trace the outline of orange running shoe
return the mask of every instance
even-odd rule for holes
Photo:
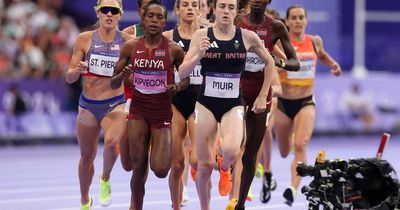
[[[191,177],[193,181],[194,183],[196,179],[196,177],[197,169],[196,169],[192,167],[190,167],[190,171]],[[192,147],[189,147],[188,151],[189,155],[190,158],[190,156],[192,151]]]
[[[190,171],[191,177],[194,183],[196,181],[196,177],[197,169],[196,169],[192,167],[191,166]]]
[[[231,190],[232,186],[231,176],[231,172],[229,168],[226,172],[222,168],[222,164],[223,158],[221,155],[217,154],[218,163],[220,175],[219,186],[219,192],[221,196],[225,196],[228,195]]]

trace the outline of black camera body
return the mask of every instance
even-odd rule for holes
[[[395,171],[388,161],[375,158],[369,158],[351,159],[347,161],[341,159],[329,160],[318,158],[314,166],[310,166],[303,163],[299,162],[296,170],[299,176],[310,176],[314,178],[308,186],[304,186],[301,190],[303,194],[307,197],[309,210],[315,210],[320,209],[321,205],[325,209],[377,209],[381,210],[392,209],[400,209],[400,192],[399,194],[400,185]]]

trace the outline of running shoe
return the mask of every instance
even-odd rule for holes
[[[260,194],[260,200],[262,203],[266,203],[270,200],[271,196],[271,191],[275,190],[277,186],[277,184],[276,179],[271,175],[273,174],[269,172],[265,172],[263,176],[262,188]]]
[[[196,169],[192,167],[190,167],[190,172],[191,178],[193,181],[194,183],[196,181],[196,177],[197,169]]]
[[[222,164],[223,158],[222,156],[218,154],[218,165],[220,174],[219,185],[219,192],[221,196],[225,196],[228,195],[231,190],[232,186],[231,175],[231,170],[229,169],[226,171],[225,172],[222,168]]]
[[[93,199],[89,196],[89,202],[88,203],[83,205],[82,203],[80,206],[80,210],[91,210],[91,207],[93,203]]]
[[[288,206],[292,206],[292,205],[294,201],[294,199],[296,195],[296,189],[294,187],[290,186],[291,187],[286,188],[283,194],[283,198],[284,197],[286,201],[285,202]]]
[[[255,176],[259,178],[263,175],[264,169],[263,165],[260,163],[258,163],[256,168],[255,175]]]
[[[106,207],[110,205],[111,201],[111,185],[110,181],[105,181],[100,177],[100,192],[99,201],[101,205],[101,206]]]
[[[237,206],[238,199],[233,198],[229,201],[228,205],[227,205],[225,210],[235,210],[236,204]]]
[[[253,197],[252,190],[251,186],[250,186],[246,199],[248,201],[252,201],[254,196]]]

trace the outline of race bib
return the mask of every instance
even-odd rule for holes
[[[256,54],[252,52],[247,52],[246,63],[245,67],[245,71],[253,72],[257,72],[262,71],[264,70],[265,64],[261,58]]]
[[[167,86],[167,71],[153,71],[135,70],[134,74],[134,78],[133,82],[135,89],[144,94],[155,94],[159,93],[166,92]]]
[[[89,72],[94,74],[103,76],[107,76],[111,77],[112,76],[114,71],[114,67],[117,61],[118,61],[118,57],[114,56],[108,56],[96,54],[91,54],[88,64],[89,64]]]
[[[203,76],[201,74],[201,65],[199,64],[195,66],[193,71],[190,75],[190,84],[194,85],[198,85],[202,84],[203,78]]]
[[[288,73],[287,75],[288,79],[310,79],[315,78],[316,66],[315,60],[313,59],[310,59],[306,60],[300,60],[300,69],[296,72],[290,71],[286,72]]]
[[[207,72],[206,78],[205,89],[204,95],[206,96],[220,98],[238,98],[239,96],[240,78],[240,73],[235,74],[229,73],[225,73]]]

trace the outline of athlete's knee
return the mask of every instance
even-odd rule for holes
[[[252,166],[250,165],[255,165],[255,163],[257,159],[257,153],[251,152],[246,152],[246,150],[242,157],[242,158],[243,167]]]
[[[184,168],[184,160],[178,161],[179,160],[175,161],[172,161],[171,166],[171,174],[175,176],[181,176],[183,174]]]
[[[280,151],[280,154],[282,158],[286,158],[289,154],[291,152],[287,151]]]
[[[81,162],[84,164],[89,164],[94,162],[96,155],[96,153],[94,152],[81,152]]]
[[[168,164],[162,164],[164,165],[159,164],[156,166],[151,166],[151,168],[155,175],[159,178],[165,178],[168,174],[170,169],[170,165]]]
[[[130,171],[134,168],[132,168],[132,163],[130,159],[131,158],[123,157],[121,155],[121,164],[124,170],[129,172]]]
[[[294,147],[295,152],[304,152],[306,150],[307,144],[308,141],[304,140],[305,141],[301,141],[295,142]]]
[[[131,160],[132,168],[136,175],[136,171],[138,171],[147,170],[148,164],[148,159],[146,158],[142,158],[134,156]]]
[[[240,151],[240,147],[238,147],[228,146],[228,147],[223,149],[223,155],[224,161],[229,161],[227,162],[233,163],[236,159]]]
[[[119,146],[119,139],[118,139],[115,137],[113,136],[109,136],[111,137],[106,137],[104,140],[104,147],[106,148],[110,148],[117,149]]]
[[[213,169],[212,162],[206,161],[198,161],[197,166],[197,172],[196,176],[200,177],[198,178],[201,179],[205,179],[211,176],[212,170]]]

